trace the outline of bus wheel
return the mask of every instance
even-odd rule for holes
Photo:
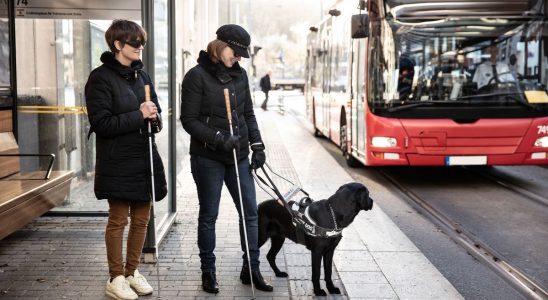
[[[347,125],[345,124],[341,124],[339,134],[340,132],[340,148],[342,152],[342,153],[344,156],[347,152]]]
[[[317,137],[322,137],[322,135],[320,131],[316,128],[314,128],[314,136]]]
[[[317,129],[316,124],[316,118],[315,105],[315,101],[316,100],[312,99],[312,124],[314,127],[314,136],[317,137],[322,137],[322,133]]]
[[[348,166],[352,168],[356,168],[362,166],[361,162],[354,157],[349,153],[345,153],[344,156],[345,156],[345,160]]]

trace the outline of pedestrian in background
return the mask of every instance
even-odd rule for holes
[[[191,171],[197,188],[199,201],[198,232],[198,243],[202,274],[202,289],[210,293],[218,293],[219,289],[216,277],[215,254],[216,237],[215,226],[218,214],[223,182],[228,189],[239,214],[241,210],[240,206],[236,168],[239,172],[245,221],[248,236],[252,277],[249,275],[245,241],[241,216],[239,221],[241,247],[243,253],[243,264],[240,278],[243,284],[251,284],[251,279],[259,290],[272,291],[272,286],[265,282],[259,270],[258,221],[255,187],[250,168],[260,168],[265,162],[264,146],[254,112],[247,74],[239,64],[241,57],[249,58],[248,47],[250,43],[250,37],[246,30],[238,25],[228,24],[220,27],[216,32],[217,38],[209,43],[206,51],[200,51],[197,66],[193,67],[185,76],[182,84],[181,107],[181,120],[183,128],[191,135],[190,150]],[[229,90],[232,113],[234,135],[230,135],[225,99],[223,93],[224,88]],[[234,164],[233,149],[237,152],[237,165]],[[249,157],[250,147],[253,152],[250,165]]]
[[[106,286],[106,294],[115,299],[137,299],[139,295],[151,294],[153,289],[144,277],[137,270],[144,242],[151,209],[150,155],[149,151],[147,122],[153,121],[153,131],[157,133],[162,129],[159,114],[161,110],[149,75],[142,70],[143,66],[140,56],[146,42],[146,32],[135,22],[124,20],[115,20],[104,34],[110,50],[101,55],[102,65],[92,71],[85,87],[86,105],[91,129],[96,135],[96,160],[94,189],[97,199],[108,199],[109,209],[108,222],[106,227],[105,238],[110,279]],[[154,142],[153,146],[156,200],[160,200],[167,195],[167,186],[162,162]],[[124,267],[123,260],[123,235],[130,216],[130,223],[126,249],[126,262]],[[152,101],[145,102],[144,84],[150,84]]]
[[[263,110],[267,110],[268,95],[270,90],[271,90],[271,82],[270,78],[272,71],[270,70],[269,69],[265,76],[263,76],[260,80],[260,87],[262,91],[265,95],[265,99],[261,105],[261,107]]]

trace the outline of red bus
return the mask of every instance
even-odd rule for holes
[[[307,114],[315,129],[315,134],[327,137],[340,147],[350,166],[423,165],[435,166],[454,165],[548,165],[548,44],[547,9],[544,0],[530,1],[454,1],[370,0],[366,1],[338,1],[329,14],[317,27],[311,27],[307,45],[306,83]]]

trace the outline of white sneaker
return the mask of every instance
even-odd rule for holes
[[[131,275],[126,278],[129,283],[130,286],[136,291],[138,295],[147,295],[152,293],[153,292],[153,288],[151,286],[147,281],[144,276],[139,273],[137,269],[136,271],[135,269],[133,277]]]
[[[107,281],[106,292],[107,295],[114,299],[121,300],[133,300],[138,299],[138,295],[131,289],[129,283],[123,275],[116,276],[112,281]]]

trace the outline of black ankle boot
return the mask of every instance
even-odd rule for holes
[[[260,272],[260,271],[256,270],[258,271],[252,271],[252,274],[253,282],[256,288],[262,291],[266,291],[269,292],[273,291],[273,287],[269,283],[265,281]]]
[[[203,273],[202,274],[202,286],[203,290],[209,293],[215,293],[215,294],[219,292],[219,289],[218,284],[216,280],[216,276],[215,272],[205,272]]]
[[[250,279],[250,275],[248,266],[244,264],[242,267],[240,275],[240,279],[243,284],[249,284],[251,283]]]
[[[265,281],[260,272],[261,271],[252,271],[252,276],[255,287],[259,290],[268,292],[273,291],[273,287],[267,282]],[[240,275],[241,282],[244,284],[250,284],[251,282],[249,272],[249,270],[247,266],[243,266]]]

